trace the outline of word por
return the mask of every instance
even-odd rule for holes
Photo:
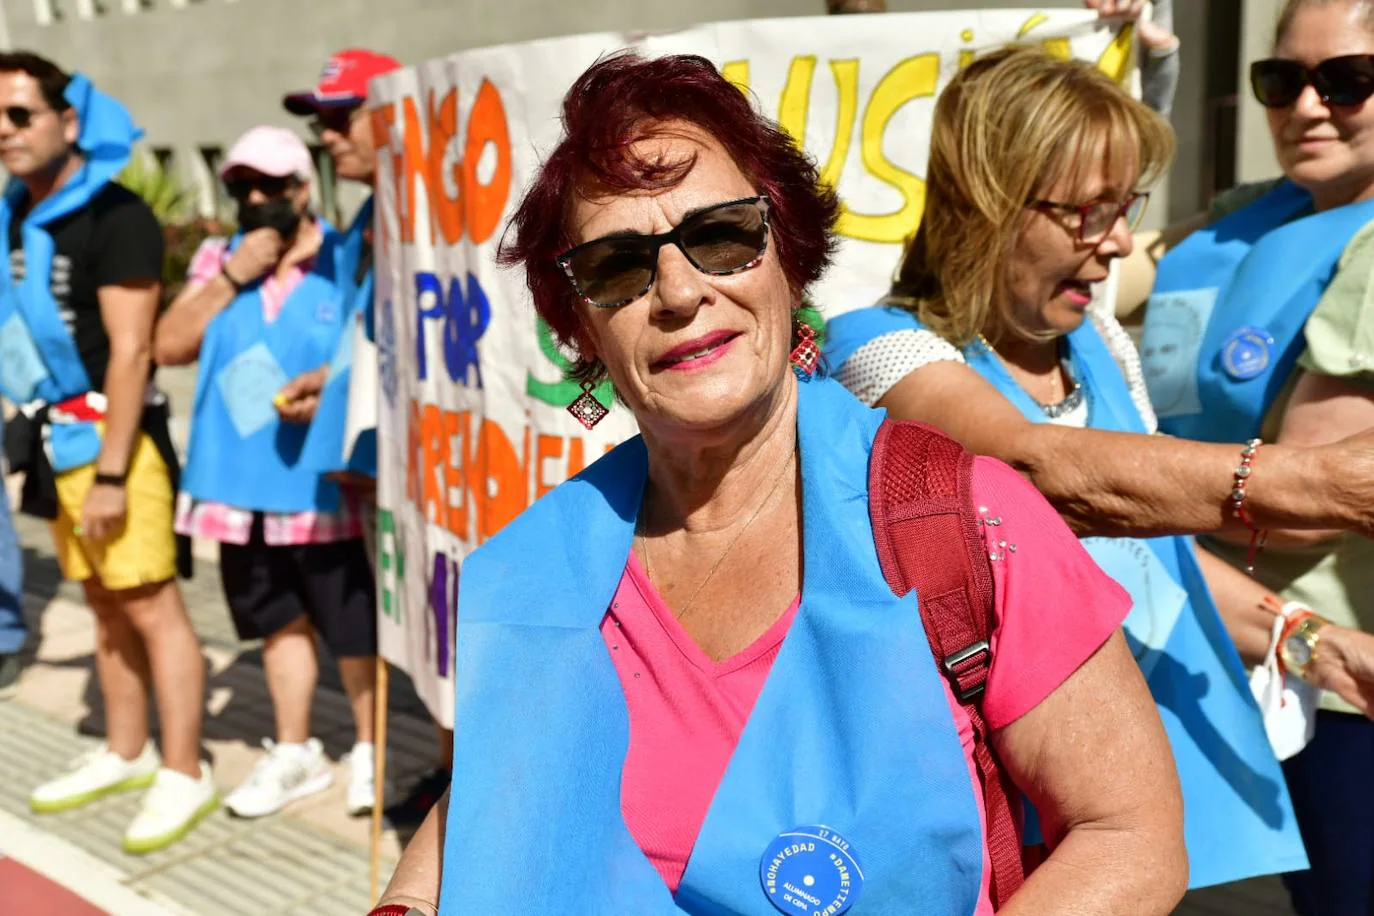
[[[475,372],[475,387],[482,388],[482,377],[477,344],[491,322],[491,304],[476,275],[466,274],[466,294],[458,277],[450,277],[447,290],[437,275],[427,272],[415,273],[416,333],[416,379],[423,380],[428,377],[428,354],[426,328],[426,319],[443,319],[441,339],[444,364],[449,380],[457,384],[470,385],[469,371]]]

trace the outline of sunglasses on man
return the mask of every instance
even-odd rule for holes
[[[6,119],[16,130],[22,130],[30,126],[36,117],[44,113],[55,110],[50,108],[36,109],[20,106],[7,106],[0,109]]]
[[[1360,105],[1374,94],[1374,55],[1362,54],[1329,58],[1311,69],[1296,60],[1273,58],[1253,62],[1250,69],[1251,86],[1255,97],[1266,108],[1281,108],[1294,104],[1309,84],[1314,88],[1323,103],[1344,106]]]
[[[307,125],[317,137],[322,137],[327,130],[343,135],[347,135],[351,129],[354,118],[364,110],[361,104],[318,109]]]
[[[238,177],[226,180],[224,184],[226,191],[231,198],[237,201],[245,201],[254,190],[258,190],[265,198],[275,198],[298,186],[299,182],[294,176],[272,176],[261,175],[250,177]]]
[[[668,232],[654,235],[620,234],[599,238],[570,249],[555,258],[580,296],[593,306],[613,309],[630,303],[648,292],[656,281],[659,253],[663,245],[674,244],[698,272],[715,276],[734,274],[756,266],[766,253],[768,230],[768,199],[762,196],[725,202],[693,212]]]

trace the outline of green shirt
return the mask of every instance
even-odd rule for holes
[[[1341,258],[1337,271],[1305,327],[1308,348],[1299,361],[1300,367],[1308,371],[1374,385],[1374,222],[1367,225],[1351,240]]]

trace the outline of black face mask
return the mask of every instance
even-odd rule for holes
[[[291,201],[285,197],[278,197],[259,204],[240,204],[238,211],[239,227],[246,233],[261,228],[275,229],[285,239],[290,239],[295,233],[302,219],[302,214],[296,212]]]

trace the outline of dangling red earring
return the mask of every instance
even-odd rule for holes
[[[595,384],[585,380],[581,384],[582,391],[577,398],[566,407],[567,411],[587,429],[591,430],[611,412],[593,395]]]
[[[820,350],[817,344],[815,331],[809,324],[799,319],[794,319],[794,337],[797,341],[790,355],[790,362],[799,379],[809,378],[814,374],[819,361]]]

